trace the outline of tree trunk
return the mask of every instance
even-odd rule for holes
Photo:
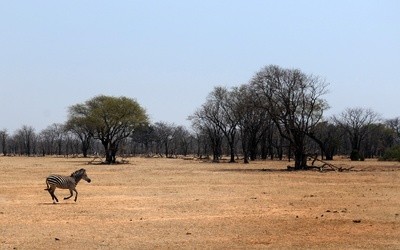
[[[167,159],[168,157],[169,151],[168,142],[167,140],[165,143],[165,155]]]
[[[244,164],[248,164],[249,162],[249,157],[247,151],[244,151]]]
[[[111,143],[107,141],[103,141],[102,143],[104,147],[106,160],[105,161],[107,164],[111,164],[116,162],[115,161],[116,150],[113,150],[112,147]]]
[[[112,149],[111,152],[111,162],[112,164],[116,163],[116,156],[117,150],[116,149]]]
[[[249,159],[248,146],[248,138],[247,140],[246,136],[242,135],[242,148],[244,160],[245,165],[246,164],[250,163],[249,162],[248,157]]]
[[[3,156],[6,156],[7,155],[6,142],[5,135],[3,135],[2,138],[2,150]]]
[[[325,160],[333,160],[334,150],[329,150],[328,148],[325,152]]]
[[[86,158],[87,156],[87,155],[89,147],[89,143],[88,143],[85,141],[82,142],[82,148],[81,146],[83,157]]]
[[[364,159],[363,155],[358,151],[360,150],[354,149],[353,149],[350,155],[351,162],[352,161],[359,161]]]
[[[250,137],[250,139],[246,139],[247,147],[247,153],[251,160],[253,161],[257,159],[257,149],[258,145],[257,138],[256,139],[255,135],[251,134]]]
[[[116,163],[116,151],[114,150],[107,150],[106,153],[106,163],[108,164],[112,164]]]
[[[230,143],[229,141],[230,153],[230,161],[228,162],[232,163],[235,163],[235,151],[234,153],[235,149],[234,143],[232,140]]]
[[[108,164],[111,164],[112,162],[111,151],[107,149],[105,155],[106,153],[105,157],[106,155],[106,160],[104,161]]]
[[[261,158],[262,160],[266,160],[267,158],[268,153],[267,150],[268,152],[267,143],[267,139],[266,135],[263,135],[261,139]]]
[[[350,155],[350,159],[353,161],[358,161],[362,159],[362,156],[360,152],[361,146],[361,140],[358,135],[354,135],[351,142],[352,148],[351,154]]]
[[[307,166],[307,157],[302,150],[296,150],[295,155],[295,167],[293,167],[297,170],[301,170],[306,168]]]
[[[301,145],[303,144],[298,143],[295,148],[294,151],[295,162],[295,166],[294,168],[295,170],[299,170],[306,169],[307,165],[307,155],[305,154],[305,150],[304,146]]]
[[[220,137],[217,136],[219,135],[211,135],[210,140],[213,153],[213,162],[219,162],[219,159],[221,155],[221,147],[222,141]]]

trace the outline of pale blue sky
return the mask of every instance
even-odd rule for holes
[[[214,0],[182,1],[68,1],[0,1],[0,129],[7,129],[10,133],[24,125],[33,126],[37,132],[54,123],[62,123],[66,121],[68,107],[85,101],[100,94],[135,98],[147,111],[153,122],[163,121],[190,126],[186,118],[204,103],[208,94],[218,85],[231,87],[246,83],[264,65],[275,64],[288,68],[294,68],[323,77],[330,83],[330,93],[325,96],[331,107],[326,116],[337,114],[349,107],[368,107],[388,118],[400,117],[400,1],[337,0],[299,1]]]

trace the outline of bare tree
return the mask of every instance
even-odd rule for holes
[[[331,122],[323,121],[318,124],[311,135],[312,138],[315,138],[315,142],[317,143],[320,148],[321,152],[321,157],[327,160],[333,160],[333,157],[336,153],[342,141],[343,134],[342,133],[342,129]]]
[[[339,126],[344,129],[350,142],[351,146],[351,151],[350,156],[351,160],[356,161],[363,159],[363,154],[361,151],[363,142],[366,137],[371,129],[371,125],[379,121],[380,119],[379,115],[371,109],[357,107],[359,108],[348,108],[339,115],[333,117],[334,122]]]
[[[235,162],[235,146],[237,130],[237,126],[239,122],[235,112],[235,106],[233,102],[232,93],[231,91],[224,87],[215,87],[213,91],[209,95],[207,99],[205,104],[203,104],[202,108],[196,112],[190,119],[194,118],[200,120],[200,124],[208,124],[206,128],[214,128],[212,133],[218,132],[212,136],[210,134],[210,138],[218,139],[217,133],[222,133],[226,139],[229,147],[230,153],[230,162]]]
[[[34,148],[36,136],[34,128],[30,126],[24,125],[23,125],[21,129],[17,130],[14,136],[15,140],[16,143],[17,141],[19,154],[26,154],[24,155],[29,156],[34,152]]]
[[[192,150],[193,142],[194,138],[193,137],[187,129],[183,126],[176,126],[175,131],[173,139],[172,139],[175,145],[178,154],[185,156],[187,156]]]
[[[209,95],[207,99],[206,103],[203,107],[202,118],[212,123],[217,127],[218,127],[225,137],[227,141],[230,151],[230,162],[235,162],[235,146],[237,130],[237,126],[239,122],[235,108],[234,100],[232,97],[232,92],[224,87],[215,87],[213,91]]]
[[[196,124],[195,119],[191,120],[193,121],[192,128],[194,129],[194,133],[193,137],[195,142],[196,150],[195,154],[200,158],[204,158],[202,157],[208,158],[209,154],[209,151],[211,147],[210,144],[212,140],[210,140],[206,129],[199,124]]]
[[[157,136],[155,132],[155,126],[148,124],[144,125],[146,126],[140,126],[136,129],[133,132],[131,136],[131,140],[133,152],[134,156],[137,152],[137,148],[140,147],[144,149],[138,153],[142,153],[148,156],[152,154],[151,150],[152,150],[151,146],[153,142],[157,141]]]
[[[282,137],[288,140],[294,150],[295,162],[295,169],[302,169],[307,167],[307,160],[306,137],[310,135],[321,119],[324,111],[328,108],[327,102],[322,97],[327,91],[327,83],[319,77],[311,75],[307,75],[296,69],[285,69],[275,65],[271,65],[264,68],[257,73],[251,81],[251,85],[255,90],[260,101],[263,105],[262,106],[274,122]]]
[[[70,116],[70,117],[64,126],[64,129],[73,133],[80,140],[81,144],[81,149],[83,156],[83,157],[87,157],[93,137],[92,133],[92,129],[89,123],[86,122],[86,118],[85,117],[77,116]]]
[[[222,148],[223,134],[219,126],[211,120],[207,118],[210,114],[215,113],[213,106],[206,103],[202,105],[202,108],[197,110],[193,115],[188,118],[192,121],[192,126],[197,133],[198,137],[197,137],[199,142],[204,135],[206,135],[209,141],[213,155],[213,162],[219,162],[221,155]],[[204,142],[202,146],[207,147],[208,144]],[[204,154],[207,151],[204,147]]]
[[[39,149],[41,152],[42,156],[54,154],[55,150],[54,151],[55,141],[55,136],[49,128],[46,128],[39,133],[38,137],[39,145]]]
[[[243,85],[237,88],[233,88],[232,93],[232,101],[234,105],[234,114],[238,122],[237,126],[239,130],[241,138],[244,163],[249,163],[248,159],[255,160],[257,155],[257,148],[264,137],[266,141],[270,139],[270,132],[272,132],[271,120],[266,112],[257,104],[252,91],[249,85]],[[269,147],[272,143],[270,140]]]
[[[54,123],[43,130],[39,133],[39,138],[41,146],[43,156],[47,154],[53,154],[62,155],[64,139],[65,135],[64,126],[61,124]]]
[[[387,126],[393,131],[394,135],[394,142],[400,143],[400,117],[396,117],[396,118],[386,120],[386,126]]]
[[[173,139],[175,135],[176,127],[174,124],[170,124],[165,122],[156,122],[154,126],[154,130],[156,137],[157,142],[159,143],[158,147],[160,150],[161,146],[165,151],[164,150],[166,158],[171,156],[171,149],[170,147],[172,143],[172,139]]]
[[[367,158],[373,158],[382,156],[386,148],[389,148],[393,146],[394,140],[393,131],[382,123],[375,123],[370,125],[369,126],[369,132],[366,137],[364,141],[364,156]]]

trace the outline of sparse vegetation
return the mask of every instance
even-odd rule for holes
[[[117,152],[122,157],[139,155],[169,157],[188,156],[202,158],[212,158],[214,162],[219,162],[222,157],[229,155],[231,162],[243,161],[245,163],[259,159],[294,159],[294,169],[310,169],[306,166],[307,158],[318,154],[321,159],[332,160],[338,155],[346,155],[355,161],[363,161],[369,158],[396,159],[398,158],[384,156],[383,152],[388,151],[385,155],[392,154],[391,148],[400,145],[400,118],[382,120],[379,115],[370,108],[348,108],[340,114],[332,117],[324,117],[323,113],[329,107],[323,96],[328,90],[328,84],[320,77],[304,73],[297,69],[287,69],[274,65],[270,65],[263,68],[246,84],[231,88],[218,86],[211,91],[204,104],[189,117],[192,122],[191,128],[161,121],[150,122],[144,109],[133,98],[125,97],[97,96],[81,104],[70,106],[68,119],[65,124],[53,124],[38,133],[30,126],[24,125],[13,133],[9,133],[6,129],[0,131],[0,151],[5,155],[48,156],[46,155],[83,156],[97,155],[107,163],[117,163]]]
[[[386,161],[400,161],[400,146],[397,146],[393,147],[386,149],[383,155],[380,159]]]

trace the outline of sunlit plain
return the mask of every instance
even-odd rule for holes
[[[355,168],[347,172],[285,171],[288,161],[257,161],[247,165],[240,163],[211,163],[193,159],[129,158],[127,164],[109,165],[88,164],[91,158],[35,157],[0,157],[0,249],[97,249],[210,248],[217,249],[254,248],[341,249],[347,248],[394,249],[400,248],[400,163],[369,160],[362,162],[351,162],[346,159],[337,159],[333,163],[339,166]],[[55,190],[60,202],[54,205],[48,192],[44,190],[46,176],[52,173],[68,175],[79,168],[85,168],[92,182],[80,182],[77,187],[79,194],[77,202],[62,199],[69,194],[68,190]]]

